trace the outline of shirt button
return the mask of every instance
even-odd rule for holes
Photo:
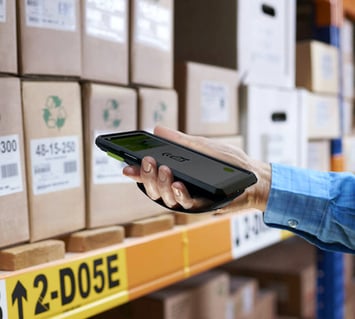
[[[298,221],[294,219],[289,219],[288,221],[288,225],[292,228],[296,228],[298,224]]]

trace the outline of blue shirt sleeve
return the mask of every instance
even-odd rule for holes
[[[270,226],[288,230],[304,238],[314,244],[323,249],[351,253],[355,253],[355,175],[350,173],[320,172],[282,165],[283,164],[272,164],[272,173],[271,188],[267,205],[264,215],[264,222]]]

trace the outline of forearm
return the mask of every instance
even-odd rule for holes
[[[272,176],[271,187],[267,204],[264,214],[264,219],[265,223],[271,226],[289,230],[305,238],[318,246],[326,249],[346,251],[347,252],[355,252],[355,191],[354,187],[355,179],[354,175],[343,173],[334,173],[312,172],[308,170],[287,167],[282,165],[273,164],[272,169]]]

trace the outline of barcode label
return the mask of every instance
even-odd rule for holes
[[[77,22],[76,19],[76,2],[73,0],[26,0],[26,22],[27,26],[65,31],[75,31]]]
[[[19,172],[18,168],[18,164],[16,163],[11,163],[13,164],[2,165],[1,168],[1,178],[9,178],[13,177],[18,176]]]
[[[42,194],[78,187],[81,185],[80,162],[81,147],[78,136],[66,136],[62,137],[37,139],[31,140],[32,183],[32,187],[34,195]]]
[[[21,170],[21,158],[20,154],[21,146],[19,143],[19,135],[8,135],[6,136],[0,136],[0,196],[3,196],[23,191],[23,186]]]
[[[68,161],[70,162],[65,162],[64,165],[64,173],[67,174],[73,173],[77,171],[77,162],[75,161]]]

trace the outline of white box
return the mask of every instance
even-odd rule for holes
[[[212,1],[198,0],[191,1],[175,1],[175,60],[179,62],[190,61],[238,70],[244,84],[250,84],[269,85],[283,87],[295,87],[295,0],[270,0],[266,2],[259,0]]]
[[[294,90],[251,86],[243,87],[242,93],[241,114],[241,125],[245,138],[245,142],[246,152],[252,157],[267,162],[274,162],[299,166],[305,166],[306,160],[306,139],[302,109],[298,108],[298,91]]]
[[[355,84],[354,79],[354,63],[352,62],[348,62],[344,61],[342,64],[342,70],[341,74],[342,78],[342,82],[341,95],[346,98],[353,99],[354,97],[354,88]]]
[[[344,135],[355,133],[355,101],[352,99],[349,99],[345,98],[341,100],[342,106],[342,115],[341,113],[342,119],[342,134],[346,134]]]
[[[330,171],[331,156],[330,145],[330,140],[310,140],[308,141],[307,164],[307,168],[322,171]]]
[[[341,34],[341,44],[340,42],[341,47],[342,57],[345,62],[352,62],[354,58],[354,29],[353,22],[345,17],[343,24],[340,30]]]
[[[340,101],[338,97],[334,95],[317,94],[304,90],[299,90],[299,106],[304,112],[307,124],[306,125],[306,134],[308,139],[326,139],[337,138],[341,135],[340,130],[340,110],[339,105]]]
[[[344,136],[343,141],[344,165],[345,163],[344,168],[345,171],[349,171],[355,173],[355,135],[347,135],[349,136]]]
[[[238,71],[242,80],[246,84],[263,84],[291,88],[295,86],[295,27],[296,23],[295,18],[295,1],[285,0],[281,1],[277,0],[272,0],[267,2],[260,0],[251,1],[249,0],[238,1],[238,43],[237,47],[238,59]]]

